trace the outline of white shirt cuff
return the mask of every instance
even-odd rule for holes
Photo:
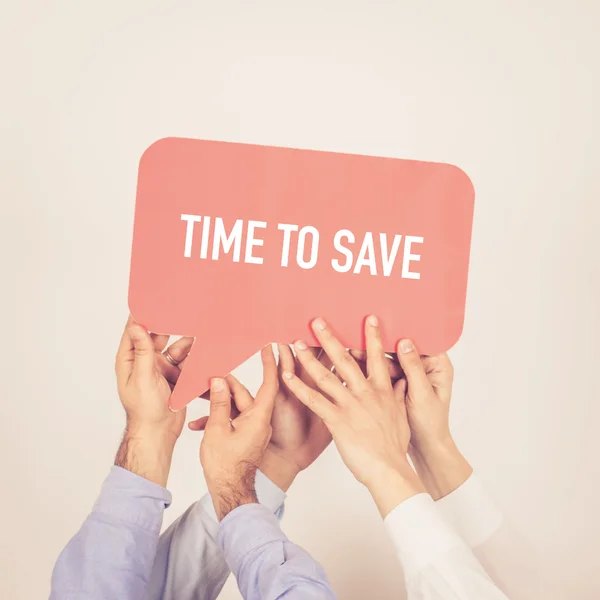
[[[395,546],[400,561],[407,579],[414,573],[423,569],[438,556],[464,544],[458,535],[449,527],[440,514],[433,500],[429,494],[422,493],[414,496],[404,501],[387,515],[384,521],[385,526]]]
[[[475,475],[472,475],[456,490],[435,503],[444,518],[464,540],[472,548],[479,546],[492,536],[501,526],[503,519],[502,514]]]
[[[286,498],[286,493],[275,484],[265,475],[258,469],[255,478],[255,490],[259,504],[267,508],[273,513],[280,517],[282,513],[282,509]],[[204,511],[217,523],[218,520],[210,494],[207,494],[201,498],[200,503]]]

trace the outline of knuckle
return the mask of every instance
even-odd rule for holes
[[[349,365],[353,364],[356,362],[355,361],[351,354],[346,350],[345,350],[341,356],[341,360],[344,364]]]
[[[316,379],[316,382],[319,387],[324,386],[326,387],[338,381],[336,377],[331,371],[327,370],[320,373]]]
[[[225,399],[221,397],[212,397],[211,399],[211,403],[214,408],[219,409],[225,408],[227,405],[227,403]]]
[[[421,358],[415,351],[404,356],[404,364],[406,368],[412,369],[421,364]]]
[[[309,389],[306,393],[306,401],[308,406],[310,407],[314,407],[317,403],[317,399],[318,397],[317,392],[311,389]]]

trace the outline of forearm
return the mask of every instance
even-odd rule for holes
[[[215,477],[207,477],[207,483],[217,518],[219,522],[237,507],[248,504],[254,504],[258,503],[255,487],[256,468],[243,469],[245,471],[238,476],[231,477],[231,474],[225,474]]]
[[[409,599],[416,598],[427,600],[444,600],[449,597],[464,600],[506,600],[506,596],[491,580],[485,570],[459,535],[443,519],[429,494],[419,494],[408,499],[389,513],[385,520],[386,528],[396,548],[397,554],[403,569]]]
[[[545,597],[544,586],[550,579],[547,573],[542,573],[539,564],[539,557],[531,546],[507,521],[494,500],[487,492],[474,473],[460,487],[437,502],[436,506],[447,523],[456,531],[472,550],[491,578],[512,600]]]
[[[166,487],[176,440],[174,436],[160,429],[128,422],[119,448],[115,458],[115,465],[132,472],[161,486]]]
[[[229,569],[217,541],[218,523],[215,516],[205,510],[205,504],[202,500],[196,502],[167,529],[160,537],[150,579],[144,600],[216,600],[230,573]]]
[[[473,471],[470,465],[458,449],[453,439],[451,437],[444,441],[417,448],[411,447],[410,456],[417,472],[427,491],[434,500],[439,500],[456,490],[469,478]]]
[[[242,596],[247,600],[272,600],[283,598],[309,600],[333,599],[334,595],[323,568],[301,548],[290,542],[280,528],[276,518],[269,510],[262,506],[255,504],[240,507],[228,514],[221,522],[219,529],[219,541],[228,564],[235,576]]]
[[[411,497],[426,491],[424,486],[417,475],[410,466],[406,460],[404,465],[400,464],[396,468],[379,472],[373,472],[365,484],[371,495],[383,519],[395,508]]]
[[[279,455],[272,451],[266,451],[260,464],[260,470],[265,475],[279,488],[285,492],[289,489],[299,472],[298,467]]]
[[[207,494],[196,502],[161,535],[146,595],[144,600],[215,600],[219,594],[229,575],[230,571],[217,540],[219,524],[211,496]],[[285,493],[262,473],[257,471],[255,481],[256,496],[259,502],[280,519],[284,509]]]
[[[159,535],[164,509],[170,502],[170,495],[167,490],[129,471],[114,467],[103,486],[101,493],[91,514],[60,555],[53,572],[51,600],[61,600],[72,597],[84,597],[96,600],[114,599],[133,600],[142,597],[151,571]]]

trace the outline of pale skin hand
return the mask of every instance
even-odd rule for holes
[[[166,486],[174,445],[180,434],[185,420],[185,411],[174,413],[167,407],[171,391],[179,375],[179,368],[169,363],[162,353],[170,337],[150,334],[144,327],[134,322],[130,316],[118,349],[115,366],[119,396],[126,413],[126,427],[122,442],[115,459],[116,465],[131,471],[162,486]],[[193,338],[182,338],[169,347],[169,353],[177,361],[184,361],[193,342]]]
[[[211,381],[210,400],[210,415],[197,421],[197,428],[205,431],[200,450],[200,457],[208,487],[219,521],[238,506],[257,502],[254,484],[256,471],[263,457],[271,436],[271,419],[276,395],[279,387],[276,363],[270,344],[261,351],[263,366],[263,383],[255,398],[237,397],[247,392],[243,386],[230,388],[228,380],[216,378]],[[242,407],[238,416],[232,418],[231,391],[236,402]]]
[[[432,356],[420,357],[413,343],[409,340],[401,340],[398,345],[398,359],[407,380],[406,404],[411,431],[411,444],[410,455],[414,465],[432,497],[436,500],[447,495],[462,485],[472,473],[472,468],[457,448],[450,432],[449,421],[449,414],[453,380],[453,367],[447,354]]]
[[[420,356],[411,340],[400,340],[397,349],[397,362],[392,359],[387,359],[392,380],[407,379],[406,405],[411,434],[409,454],[421,479],[432,497],[436,500],[448,495],[462,485],[472,473],[471,466],[457,448],[450,431],[449,422],[449,414],[454,372],[451,362],[447,354],[431,356]],[[365,352],[352,350],[351,354],[364,366]]]
[[[402,380],[393,387],[376,317],[368,317],[365,328],[367,351],[367,377],[350,354],[335,337],[323,319],[319,318],[312,323],[313,331],[346,385],[315,358],[303,341],[296,342],[295,347],[299,361],[321,391],[317,391],[304,383],[292,372],[286,371],[283,375],[284,381],[297,398],[321,418],[329,430],[344,462],[357,479],[367,487],[383,517],[407,498],[426,490],[409,463],[407,455],[410,438],[410,432],[404,400],[406,383]]]
[[[312,464],[331,442],[331,434],[321,419],[297,399],[286,386],[281,385],[281,376],[284,371],[295,372],[307,385],[315,386],[293,354],[288,345],[278,345],[279,357],[278,370],[280,382],[271,419],[272,435],[259,467],[264,474],[283,491],[288,490],[298,473]],[[232,409],[231,417],[235,416],[250,406],[254,400],[248,390],[232,375],[227,375],[226,380],[233,394],[235,405]],[[321,349],[313,348],[311,350],[327,368],[331,368],[331,364]],[[189,423],[190,430],[200,430],[203,418]]]
[[[280,385],[271,422],[273,429],[272,437],[261,465],[261,470],[284,491],[288,489],[299,472],[306,469],[315,461],[331,442],[331,434],[322,420],[310,410],[284,385]],[[312,387],[316,387],[288,345],[278,345],[279,357],[278,370],[281,384],[283,372],[294,372],[303,382]],[[326,368],[331,369],[331,363],[325,353],[319,348],[308,349]]]

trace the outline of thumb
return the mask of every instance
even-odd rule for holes
[[[403,339],[398,343],[397,352],[400,365],[405,374],[409,391],[413,396],[431,391],[432,387],[427,375],[420,356],[411,340]]]
[[[255,407],[263,411],[266,417],[270,420],[274,407],[275,401],[279,388],[278,370],[271,344],[269,344],[261,350],[261,358],[263,366],[263,383],[257,393],[255,401]]]
[[[154,343],[150,335],[143,327],[136,323],[132,323],[128,328],[128,334],[133,345],[134,355],[133,374],[145,378],[150,377],[153,372],[155,364],[155,348]]]
[[[230,423],[231,407],[231,402],[230,389],[226,380],[219,378],[214,378],[211,380],[210,399],[210,413],[206,425],[210,427],[214,426],[229,427]]]

